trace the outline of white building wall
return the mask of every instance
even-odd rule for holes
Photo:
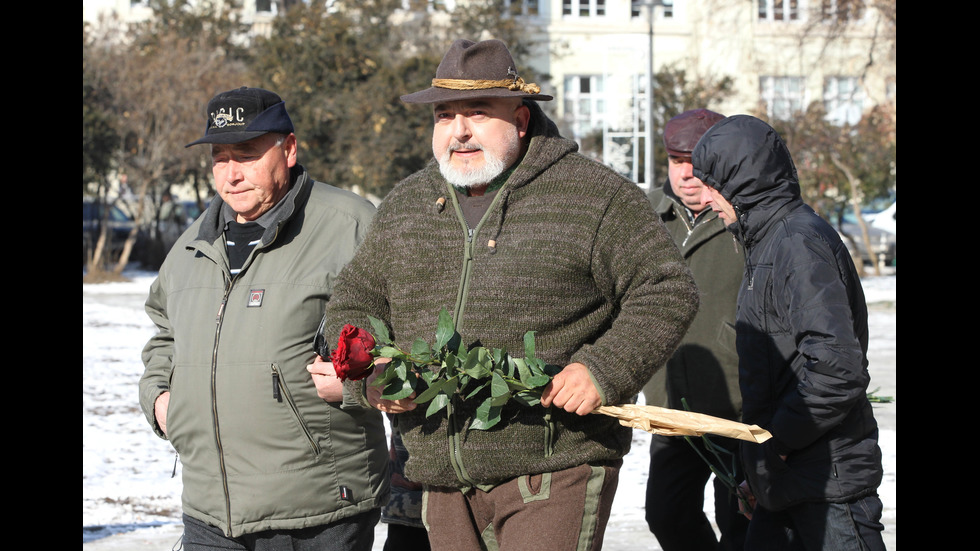
[[[670,16],[665,16],[661,0],[655,0],[653,23],[653,73],[670,64],[686,70],[689,79],[717,80],[728,75],[734,79],[734,95],[718,105],[703,106],[727,115],[754,112],[760,107],[763,77],[798,77],[803,84],[799,99],[803,107],[824,97],[824,82],[826,77],[858,77],[864,110],[887,101],[895,102],[895,47],[880,37],[894,31],[878,21],[876,12],[869,7],[862,22],[850,25],[845,33],[828,40],[832,27],[812,21],[809,10],[823,0],[796,0],[801,18],[793,21],[760,21],[757,0],[673,0]],[[631,0],[604,0],[605,14],[601,16],[562,15],[564,2],[591,2],[593,6],[598,0],[538,0],[538,15],[523,18],[530,37],[542,46],[529,62],[539,73],[550,75],[551,83],[544,83],[544,91],[556,97],[548,108],[562,125],[570,122],[565,81],[570,76],[602,76],[606,128],[646,134],[645,87],[650,39],[648,7],[642,8],[637,18],[631,15]],[[136,20],[151,15],[145,4],[128,0],[83,0],[83,20],[94,21],[100,12],[115,11],[125,20]],[[245,21],[254,21],[256,33],[269,24],[272,13],[255,13],[255,0],[245,0]],[[467,0],[445,0],[445,8],[450,10]],[[616,164],[614,151],[607,151],[608,162]]]

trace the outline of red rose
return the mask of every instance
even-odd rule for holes
[[[370,374],[373,369],[373,357],[370,353],[375,346],[374,337],[368,332],[348,324],[343,327],[336,349],[332,353],[331,358],[336,374],[341,381],[349,380],[359,380]]]

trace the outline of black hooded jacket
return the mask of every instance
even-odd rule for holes
[[[877,426],[867,394],[870,377],[867,369],[868,317],[864,293],[851,257],[836,231],[802,201],[796,170],[788,149],[773,128],[756,117],[737,115],[721,120],[702,137],[692,153],[693,174],[720,192],[734,207],[738,220],[728,226],[746,249],[746,274],[739,292],[736,323],[740,386],[743,400],[743,422],[763,426],[774,436],[763,444],[744,444],[741,453],[747,480],[759,503],[768,510],[779,510],[803,502],[823,501],[843,502],[874,493],[883,478]]]

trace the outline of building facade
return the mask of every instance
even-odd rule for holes
[[[896,103],[896,75],[894,11],[896,1],[848,0],[498,0],[505,15],[521,19],[536,50],[529,63],[538,73],[551,77],[543,88],[557,99],[550,108],[565,133],[577,140],[602,132],[602,160],[646,187],[658,177],[640,170],[640,157],[651,158],[649,135],[658,136],[650,114],[651,106],[647,92],[655,74],[667,66],[685,71],[689,80],[715,81],[727,76],[734,80],[734,94],[719,104],[702,106],[725,114],[760,113],[771,119],[788,119],[814,101],[823,101],[830,119],[840,124],[857,122],[863,112],[877,105]],[[83,19],[94,21],[102,11],[116,12],[125,22],[150,16],[145,0],[84,0]],[[254,34],[268,31],[270,21],[296,0],[244,0],[243,19],[252,23]],[[403,0],[404,11],[450,12],[471,0]],[[891,15],[876,8],[882,5],[891,10]],[[652,172],[654,163],[644,163]]]
[[[850,0],[504,0],[514,13],[523,13],[543,47],[532,63],[535,69],[552,77],[558,118],[577,140],[602,130],[604,161],[629,174],[645,188],[652,177],[638,172],[638,154],[650,155],[644,144],[650,124],[646,91],[653,74],[668,66],[684,70],[688,78],[715,81],[726,76],[734,79],[734,95],[719,104],[702,106],[726,114],[759,113],[771,119],[788,119],[814,101],[823,101],[830,119],[840,124],[857,122],[865,111],[876,105],[896,102],[895,24],[867,2]]]

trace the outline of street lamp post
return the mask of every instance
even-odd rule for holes
[[[645,160],[644,171],[644,179],[648,191],[653,188],[655,175],[655,163],[653,154],[655,134],[654,99],[654,87],[653,54],[654,6],[663,5],[662,0],[648,0],[643,2],[634,2],[634,7],[647,7],[648,29],[648,52],[646,108],[647,112],[646,137],[644,149]]]

